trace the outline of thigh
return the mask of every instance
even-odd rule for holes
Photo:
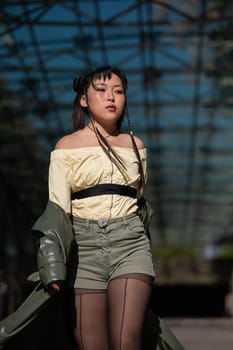
[[[142,279],[139,274],[131,274],[126,276],[122,276],[114,279],[109,283],[108,294],[110,329],[110,335],[113,349],[118,349],[119,343],[121,349],[140,349],[141,336],[145,315],[151,295],[152,281],[153,280],[150,276],[142,275]]]
[[[74,332],[75,338],[79,346],[80,350],[108,350],[109,346],[108,333],[107,300],[107,295],[105,291],[85,290],[80,290],[76,289],[76,293],[74,294],[75,316],[75,321]]]

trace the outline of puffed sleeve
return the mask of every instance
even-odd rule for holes
[[[71,213],[71,192],[70,185],[68,179],[69,165],[63,154],[62,150],[53,150],[50,155],[50,160],[48,181],[49,199],[57,204],[64,209],[65,212],[69,214]]]

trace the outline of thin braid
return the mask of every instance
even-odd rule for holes
[[[122,169],[120,169],[119,164],[121,165],[124,170],[126,170],[126,168],[124,164],[120,158],[112,148],[104,136],[101,134],[92,118],[90,118],[90,120],[92,124],[93,129],[95,133],[100,145],[106,154],[109,158],[111,157],[111,161],[113,161],[113,162],[122,173],[124,175],[122,171]],[[109,156],[111,155],[108,153],[112,153],[113,157]]]
[[[140,188],[142,188],[145,184],[145,179],[143,167],[141,159],[138,148],[135,141],[131,123],[129,116],[127,105],[127,102],[125,108],[128,123],[129,131],[130,136],[132,141],[133,147],[134,150],[136,155],[139,162],[139,166],[140,180]]]

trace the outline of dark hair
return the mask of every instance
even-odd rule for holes
[[[102,78],[105,80],[111,78],[112,74],[116,74],[121,80],[124,92],[126,92],[128,83],[125,74],[119,69],[115,67],[107,66],[102,66],[87,74],[74,79],[73,85],[73,89],[77,94],[74,100],[73,105],[73,115],[72,113],[73,126],[75,130],[83,129],[85,126],[85,116],[88,115],[88,108],[80,106],[80,100],[83,95],[87,96],[87,90],[91,83],[92,85],[94,80]],[[126,110],[124,110],[123,114],[119,119],[116,126],[120,129]]]

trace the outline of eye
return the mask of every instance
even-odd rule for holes
[[[99,87],[95,87],[95,90],[101,92],[105,92],[105,88]]]
[[[118,89],[114,91],[116,92],[114,93],[119,94],[124,94],[124,91],[120,89]]]

